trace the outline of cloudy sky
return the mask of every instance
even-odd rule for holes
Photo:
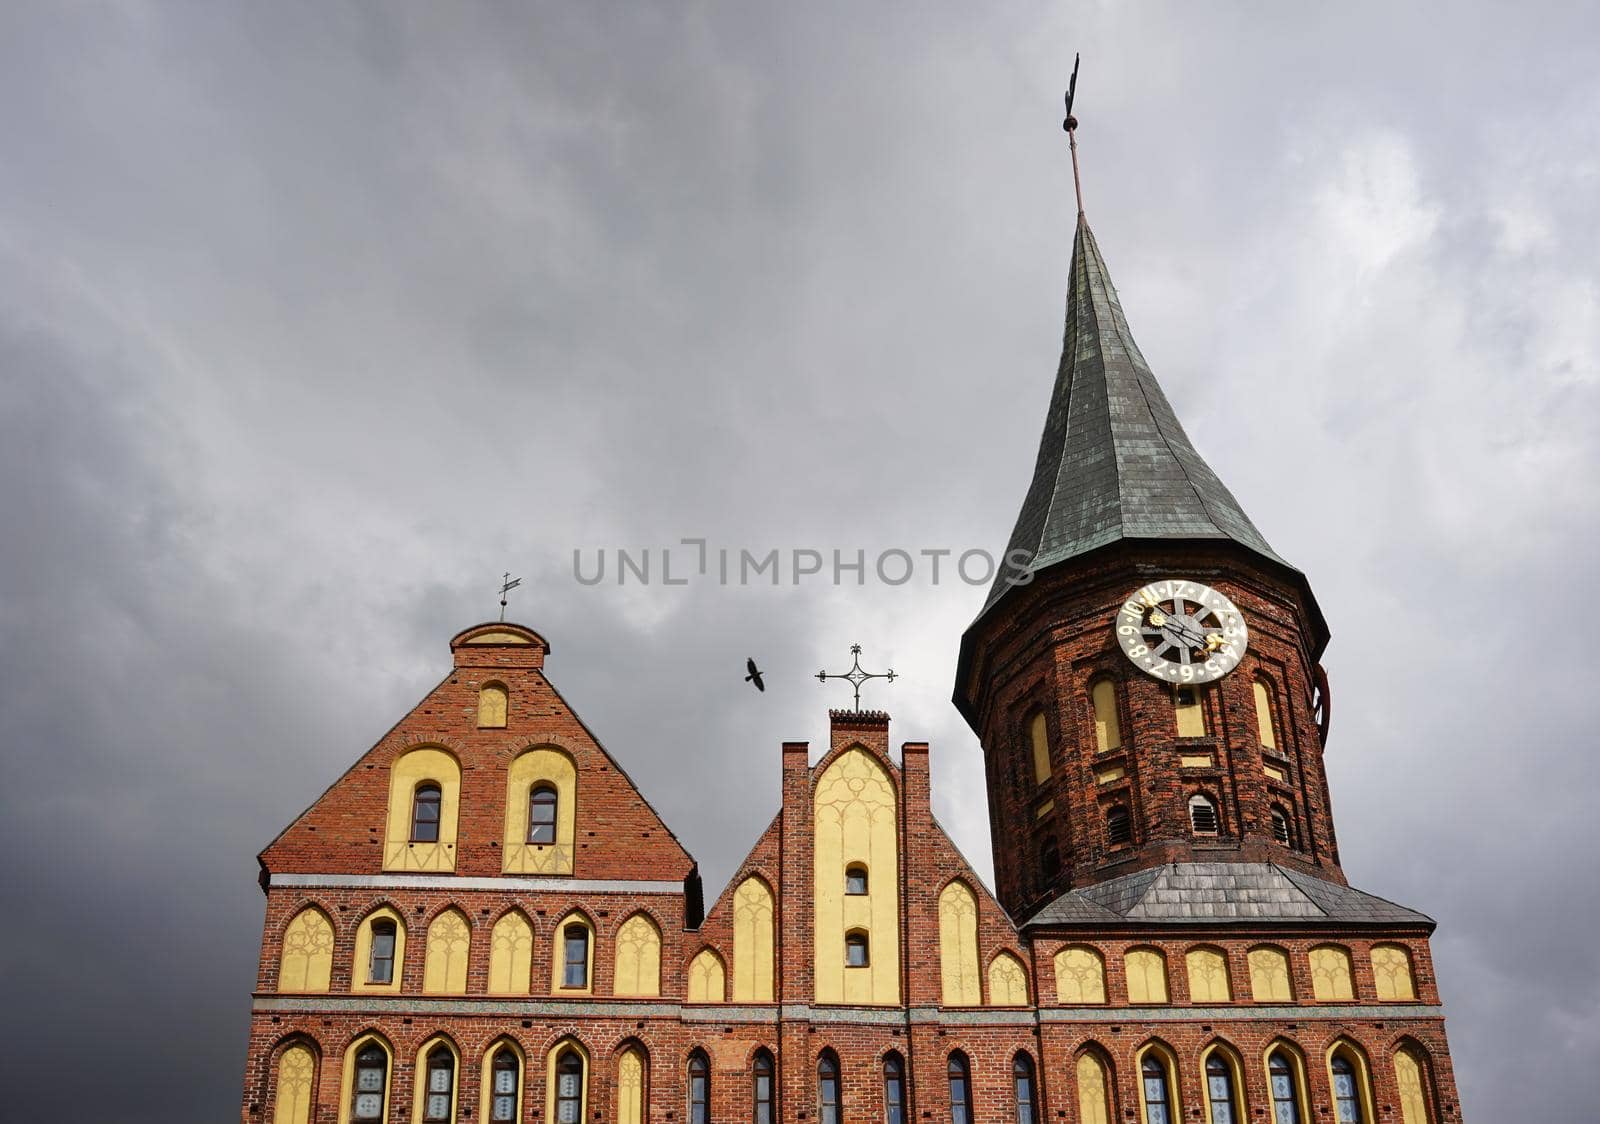
[[[983,595],[960,581],[734,587],[574,581],[573,551],[658,550],[693,536],[736,550],[1001,549],[1027,484],[1059,347],[1072,211],[1059,99],[1074,49],[1084,52],[1079,104],[1087,207],[1139,341],[1197,444],[1279,552],[1308,571],[1331,623],[1335,726],[1327,757],[1346,869],[1354,884],[1430,912],[1463,1103],[1470,1119],[1582,1120],[1600,1095],[1600,976],[1592,616],[1600,481],[1600,43],[1583,5],[728,5],[146,4],[0,6],[0,809],[9,920],[0,933],[8,1107],[18,1118],[218,1121],[236,1114],[262,908],[253,855],[446,671],[450,634],[493,613],[501,571],[522,575],[513,613],[552,639],[551,675],[701,861],[714,894],[777,805],[780,740],[826,741],[827,690],[808,676],[847,665],[850,642],[905,677],[869,698],[893,712],[895,739],[932,741],[936,812],[986,875],[989,849],[977,745],[948,702],[958,637]],[[747,653],[769,671],[764,697],[738,683]]]

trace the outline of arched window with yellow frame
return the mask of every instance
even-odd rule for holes
[[[362,919],[357,929],[351,977],[352,992],[381,993],[399,992],[402,983],[406,937],[405,924],[398,912],[390,906],[379,906]]]
[[[386,1039],[372,1032],[357,1039],[345,1050],[338,1124],[385,1124],[389,1119],[389,1108],[393,1066],[393,1052]]]
[[[1278,746],[1273,712],[1274,690],[1264,677],[1258,675],[1252,682],[1252,691],[1260,745],[1265,748],[1276,750]]]
[[[439,913],[429,925],[426,938],[423,992],[431,994],[466,994],[471,939],[471,926],[464,914],[452,907]]]
[[[1398,1098],[1400,1102],[1402,1124],[1433,1124],[1433,1116],[1429,1107],[1433,1092],[1430,1066],[1425,1051],[1413,1042],[1405,1041],[1396,1049],[1393,1060]]]
[[[274,1107],[272,1124],[310,1124],[312,1107],[315,1100],[317,1053],[307,1041],[295,1041],[284,1047],[279,1054],[274,1071]]]
[[[1079,1005],[1102,1004],[1106,1002],[1104,961],[1098,951],[1088,946],[1077,945],[1064,947],[1056,953],[1053,959],[1056,981],[1057,1001],[1064,1005]]]
[[[1042,784],[1051,777],[1050,742],[1047,719],[1043,711],[1039,710],[1032,713],[1029,719],[1028,731],[1035,784]]]
[[[525,1057],[519,1045],[508,1037],[492,1042],[483,1054],[480,1088],[479,1118],[494,1124],[512,1124],[521,1120],[525,1085]]]
[[[556,1044],[547,1054],[546,1095],[545,1119],[556,1124],[580,1124],[588,1118],[587,1095],[590,1059],[587,1050],[576,1039],[566,1038]]]
[[[1129,1002],[1133,1004],[1163,1004],[1169,1002],[1165,959],[1160,951],[1148,947],[1129,949],[1123,957]]]
[[[277,988],[279,992],[304,993],[319,993],[329,991],[334,943],[334,929],[329,916],[316,906],[307,906],[294,916],[284,930],[281,944]]]
[[[508,769],[502,866],[504,872],[538,875],[564,875],[573,873],[576,829],[577,772],[573,760],[565,751],[547,745],[528,749],[513,760]]]
[[[479,728],[503,728],[507,726],[509,693],[505,685],[495,680],[483,684],[479,691],[477,724]]]
[[[1267,1076],[1271,1118],[1275,1124],[1309,1124],[1309,1096],[1304,1057],[1297,1047],[1281,1038],[1269,1044],[1263,1056],[1263,1061]]]
[[[1185,958],[1191,1002],[1198,1004],[1227,1003],[1232,1001],[1231,987],[1226,956],[1221,950],[1210,947],[1199,947],[1187,951]]]
[[[1138,1101],[1141,1124],[1181,1124],[1182,1115],[1176,1054],[1163,1043],[1154,1040],[1141,1048],[1135,1055],[1135,1065],[1140,1091]]]
[[[1404,946],[1392,943],[1373,944],[1370,955],[1377,998],[1382,1001],[1413,1001],[1416,997],[1410,953]]]
[[[1284,950],[1275,946],[1262,945],[1250,950],[1248,954],[1252,999],[1257,1003],[1275,1002],[1279,1003],[1292,1002],[1294,997],[1289,961]]]
[[[501,916],[491,929],[488,993],[492,995],[526,995],[530,994],[534,938],[532,927],[527,917],[519,910],[513,909]]]
[[[1244,1124],[1248,1117],[1243,1066],[1239,1053],[1226,1043],[1216,1041],[1203,1050],[1200,1059],[1202,1084],[1203,1118],[1208,1124]]]
[[[1365,1054],[1350,1039],[1340,1038],[1327,1050],[1326,1063],[1332,1096],[1334,1124],[1375,1124],[1376,1118],[1369,1070]]]
[[[572,911],[556,925],[552,965],[552,993],[558,995],[588,994],[592,990],[595,937],[594,926],[581,911]]]
[[[1099,754],[1121,748],[1120,721],[1116,686],[1112,679],[1103,677],[1094,681],[1090,689],[1091,706],[1094,713],[1096,750]]]
[[[615,940],[613,994],[618,996],[641,997],[656,997],[660,995],[660,971],[661,937],[660,930],[648,915],[641,912],[630,916],[618,930]]]
[[[725,967],[721,957],[710,948],[704,948],[694,957],[689,966],[687,985],[687,1001],[691,1003],[720,1003],[726,1000],[725,981]]]
[[[1109,1065],[1102,1054],[1096,1048],[1088,1048],[1079,1054],[1074,1067],[1077,1088],[1078,1116],[1079,1124],[1110,1124],[1115,1114],[1114,1089]]]
[[[423,1043],[417,1052],[413,1098],[412,1124],[454,1124],[458,1119],[458,1101],[460,1057],[454,1043],[444,1036],[436,1036]]]
[[[383,862],[384,871],[450,872],[454,871],[460,794],[460,767],[455,757],[440,747],[421,746],[402,753],[390,766],[390,787]]]
[[[1325,944],[1310,948],[1308,958],[1313,985],[1314,999],[1323,1002],[1349,1001],[1355,999],[1350,952],[1343,945]]]

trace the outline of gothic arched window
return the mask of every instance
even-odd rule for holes
[[[1208,795],[1196,794],[1190,797],[1188,804],[1189,814],[1192,830],[1196,835],[1217,835],[1219,831],[1219,819],[1215,802]]]
[[[1013,1078],[1017,1124],[1035,1124],[1036,1119],[1035,1096],[1035,1070],[1031,1057],[1024,1052],[1019,1052],[1014,1059],[1013,1070]]]
[[[1363,1119],[1356,1072],[1350,1061],[1341,1054],[1336,1054],[1330,1064],[1334,1099],[1336,1107],[1335,1119],[1341,1124],[1362,1124]]]
[[[568,923],[563,930],[563,966],[562,987],[583,988],[588,986],[588,966],[589,928],[579,920]]]
[[[1272,1052],[1268,1062],[1269,1084],[1273,1108],[1273,1119],[1276,1124],[1302,1124],[1299,1099],[1296,1087],[1295,1069],[1282,1050]]]
[[[441,1044],[428,1053],[425,1064],[423,1124],[448,1124],[453,1118],[455,1079],[455,1062],[453,1053],[448,1046]]]
[[[906,1124],[905,1107],[904,1063],[898,1053],[890,1052],[884,1056],[883,1067],[885,1124]]]
[[[410,841],[415,842],[433,843],[439,841],[440,818],[442,802],[442,789],[437,783],[426,782],[417,786],[414,792]]]
[[[687,1071],[688,1075],[688,1110],[689,1124],[709,1124],[710,1082],[710,1068],[705,1054],[701,1050],[697,1049],[690,1054]]]
[[[583,1058],[574,1050],[569,1048],[561,1052],[555,1067],[555,1124],[580,1124],[582,1114],[584,1065]]]
[[[772,1056],[765,1048],[759,1048],[755,1054],[752,1067],[753,1103],[752,1124],[774,1124],[774,1064]]]
[[[1213,1050],[1206,1062],[1205,1069],[1207,1100],[1210,1107],[1210,1124],[1240,1124],[1233,1075],[1231,1068],[1217,1050]]]
[[[381,918],[370,923],[371,939],[368,976],[368,982],[375,984],[388,984],[393,982],[397,931],[396,923],[391,919]]]
[[[547,845],[556,843],[558,794],[554,787],[540,784],[532,788],[529,795],[528,842],[532,844]]]
[[[824,1049],[818,1060],[818,1118],[821,1124],[841,1124],[840,1097],[840,1074],[838,1060],[831,1050]]]
[[[386,1115],[388,1064],[388,1053],[377,1041],[369,1041],[356,1055],[353,1071],[351,1110],[350,1117],[352,1124],[367,1124],[384,1120]]]
[[[1165,1067],[1160,1060],[1151,1053],[1147,1053],[1141,1064],[1142,1096],[1145,1124],[1175,1124],[1172,1111],[1169,1076]]]
[[[503,1045],[494,1053],[490,1068],[490,1119],[493,1124],[516,1121],[519,1117],[520,1083],[520,1061],[516,1052],[510,1045]]]
[[[973,1109],[971,1091],[970,1069],[967,1058],[963,1053],[956,1051],[949,1055],[947,1071],[952,1124],[973,1124]]]
[[[864,895],[868,893],[868,875],[867,868],[860,864],[853,864],[846,869],[845,878],[845,894],[851,896]]]
[[[858,968],[869,966],[869,943],[868,936],[864,931],[856,930],[847,934],[845,940],[846,955],[845,960],[846,967]]]

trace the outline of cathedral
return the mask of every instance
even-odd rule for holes
[[[546,675],[552,645],[531,627],[491,622],[457,633],[445,677],[259,855],[266,909],[241,1112],[246,1124],[580,1124],[1002,1124],[1446,1124],[1460,1119],[1425,915],[1353,888],[1342,869],[1323,757],[1333,708],[1320,658],[1330,634],[1305,575],[1277,554],[1191,443],[1134,340],[1081,207],[1070,265],[1064,345],[1033,475],[1007,549],[1028,562],[1025,583],[1003,574],[961,640],[953,701],[982,742],[993,848],[994,890],[978,879],[931,813],[928,743],[892,744],[885,712],[832,710],[825,745],[780,744],[781,804],[726,886],[707,906],[695,861],[626,773],[627,747],[604,748]]]

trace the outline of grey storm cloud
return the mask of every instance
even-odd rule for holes
[[[1028,478],[1059,348],[1072,210],[1059,95],[1076,49],[1086,206],[1142,347],[1196,443],[1279,553],[1307,571],[1330,621],[1335,721],[1328,760],[1345,868],[1356,885],[1429,912],[1467,1118],[1586,1119],[1600,1092],[1596,751],[1587,588],[1599,564],[1600,42],[1582,5],[694,5],[164,4],[128,2],[0,8],[0,815],[9,909],[0,933],[8,1118],[216,1121],[237,1113],[262,908],[253,855],[444,672],[450,634],[497,611],[493,589],[505,569],[524,576],[512,613],[551,637],[550,675],[701,862],[713,895],[777,807],[779,741],[823,737],[836,692],[809,675],[847,666],[850,642],[903,677],[875,691],[901,738],[932,741],[936,813],[984,872],[989,852],[978,747],[948,702],[958,637],[984,593],[957,581],[585,586],[572,579],[573,550],[669,548],[688,536],[751,551],[1002,548]],[[739,683],[747,654],[768,672],[765,696]]]

